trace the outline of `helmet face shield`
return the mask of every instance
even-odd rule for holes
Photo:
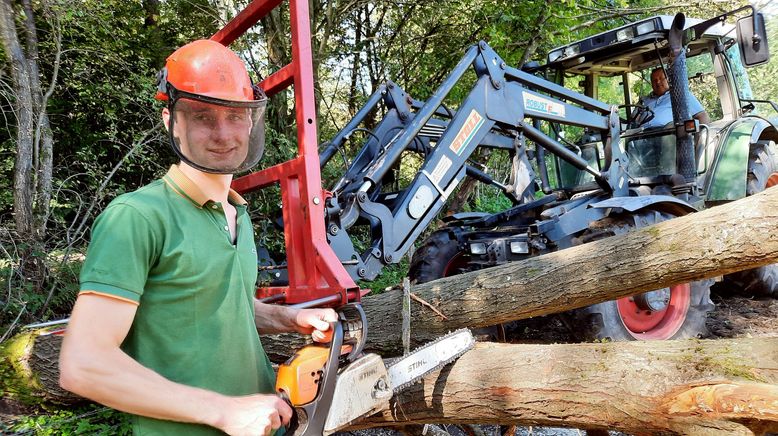
[[[246,171],[256,165],[262,156],[264,148],[264,113],[267,100],[264,98],[252,101],[230,101],[181,92],[174,92],[169,101],[170,122],[168,127],[171,146],[180,159],[193,167],[205,172],[221,174],[234,174]]]

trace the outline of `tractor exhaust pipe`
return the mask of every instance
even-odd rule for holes
[[[687,183],[693,183],[697,175],[693,137],[687,133],[683,126],[683,122],[692,118],[692,114],[689,113],[688,97],[690,92],[686,64],[686,54],[684,37],[685,17],[683,13],[678,13],[674,19],[669,33],[668,40],[671,51],[671,59],[667,77],[670,88],[673,117],[673,121],[676,127],[677,165],[678,170]]]

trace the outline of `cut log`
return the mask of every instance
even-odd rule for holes
[[[395,397],[390,411],[364,420],[351,428],[382,427],[407,423],[532,425],[597,429],[616,429],[630,434],[745,435],[778,432],[778,338],[540,345],[479,344],[451,365],[408,388]]]
[[[464,327],[481,327],[565,311],[681,283],[719,276],[776,262],[778,252],[778,188],[771,188],[761,193],[727,204],[620,235],[522,261],[442,279],[411,287],[412,294],[435,307],[444,318],[413,298],[411,320],[411,346],[418,346],[452,330]],[[378,295],[364,297],[363,304],[370,329],[366,349],[387,356],[402,353],[402,290],[393,290]],[[301,340],[285,335],[263,337],[263,345],[270,355],[285,356],[291,344],[302,344]]]
[[[63,337],[58,334],[50,334],[44,329],[22,332],[5,342],[0,347],[0,390],[6,395],[10,395],[27,404],[51,403],[64,404],[72,404],[84,401],[84,399],[59,387],[58,356]]]

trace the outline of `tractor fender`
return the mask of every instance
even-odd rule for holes
[[[704,189],[706,202],[730,201],[746,197],[746,189],[749,154],[751,145],[761,140],[772,140],[778,142],[778,130],[774,124],[763,118],[752,115],[739,118],[720,131],[719,136],[720,138],[712,166],[705,179]]]
[[[675,197],[664,195],[644,195],[646,196],[614,197],[588,205],[588,207],[595,208],[620,208],[632,213],[645,209],[651,209],[669,213],[675,216],[680,216],[695,212],[698,210],[688,203]]]

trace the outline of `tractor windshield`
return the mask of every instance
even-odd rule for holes
[[[606,103],[617,106],[622,120],[621,143],[629,158],[628,174],[637,182],[649,182],[651,178],[670,176],[676,173],[675,133],[672,123],[672,108],[669,102],[669,93],[659,89],[659,96],[652,85],[653,77],[660,73],[656,71],[667,59],[665,45],[659,44],[655,47],[653,43],[624,53],[614,53],[612,57],[601,58],[586,65],[586,69],[575,66],[569,69],[556,71],[557,83]],[[690,94],[694,97],[690,109],[693,115],[707,114],[709,119],[719,120],[725,117],[722,107],[722,92],[716,72],[714,50],[717,41],[711,38],[697,40],[689,49],[687,64]],[[567,126],[552,126],[563,143],[589,162],[603,168],[607,165],[604,150],[593,140],[597,135],[579,128]],[[591,176],[558,159],[555,163],[560,187],[571,188],[589,184],[592,180]],[[738,85],[750,90],[745,70],[741,68]],[[732,54],[739,55],[736,45]]]

